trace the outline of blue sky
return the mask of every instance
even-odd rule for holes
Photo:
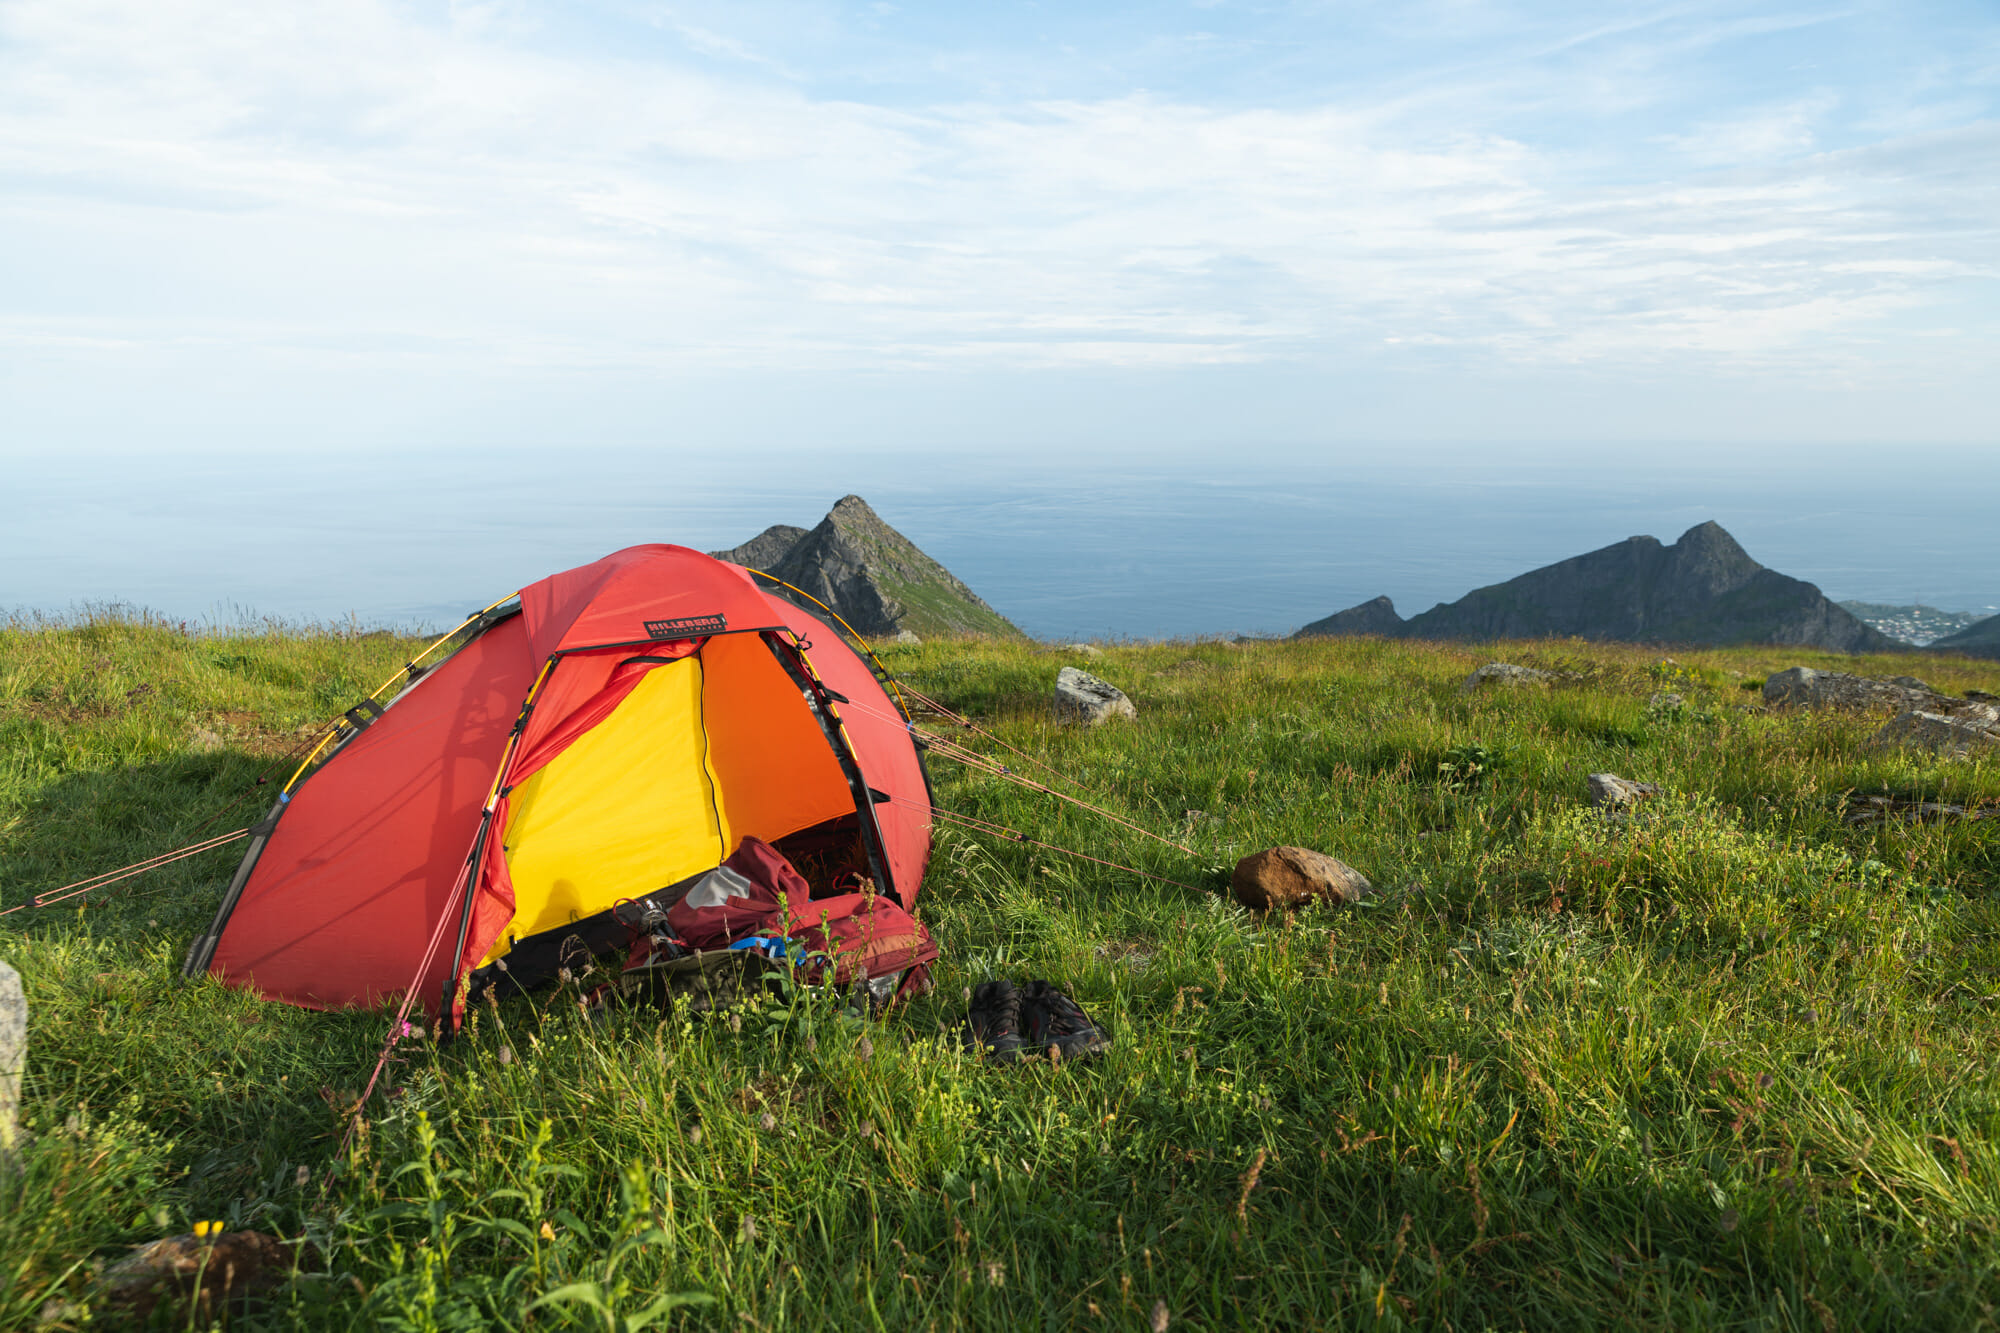
[[[1802,450],[1824,441],[2000,446],[2000,12],[1983,3],[1719,4],[603,4],[0,0],[0,453],[54,457],[197,448],[311,450],[620,445],[783,451],[1291,452],[1407,446],[1441,455],[1504,441],[1585,446],[1674,441]]]

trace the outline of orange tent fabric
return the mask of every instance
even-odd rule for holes
[[[634,546],[522,589],[518,614],[504,615],[420,679],[284,794],[251,845],[211,929],[191,949],[187,968],[289,1003],[320,1009],[383,1004],[415,986],[433,1014],[474,967],[566,910],[599,911],[650,872],[665,876],[641,893],[723,861],[743,835],[772,841],[812,828],[851,829],[857,859],[886,892],[913,907],[930,854],[929,794],[912,732],[863,659],[820,620],[758,587],[744,570],[680,546]],[[529,867],[534,883],[515,884],[515,867]],[[677,814],[656,808],[663,799],[687,806]]]

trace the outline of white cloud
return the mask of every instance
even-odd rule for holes
[[[694,55],[590,46],[542,32],[530,11],[458,6],[436,23],[374,0],[249,7],[200,0],[18,0],[0,11],[0,242],[43,270],[0,297],[0,335],[16,348],[287,347],[348,355],[570,366],[1161,365],[1339,357],[1390,344],[1447,347],[1523,365],[1686,359],[1689,365],[1846,365],[1854,340],[1930,300],[1940,284],[1991,272],[2000,208],[2000,129],[1988,121],[1815,154],[1833,98],[1808,98],[1722,115],[1664,139],[1683,160],[1642,177],[1598,171],[1591,154],[1487,127],[1473,102],[1434,89],[1422,110],[1335,88],[1316,103],[1259,106],[1162,94],[895,106],[813,94],[777,60],[701,23],[660,20]],[[1612,25],[1549,49],[1600,43],[1651,23]],[[1596,87],[1626,59],[1612,52],[1570,87]],[[1757,20],[1763,33],[1816,19]]]

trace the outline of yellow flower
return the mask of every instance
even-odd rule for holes
[[[217,1237],[221,1234],[224,1224],[220,1221],[199,1221],[194,1224],[193,1233],[197,1239],[206,1240]]]
[[[549,1222],[545,1221],[541,1224],[540,1231],[541,1238],[548,1241],[555,1241],[556,1235],[552,1227]]]

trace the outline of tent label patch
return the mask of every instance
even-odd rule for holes
[[[726,633],[726,616],[721,614],[660,620],[650,620],[643,623],[650,638],[657,640],[680,639]]]

